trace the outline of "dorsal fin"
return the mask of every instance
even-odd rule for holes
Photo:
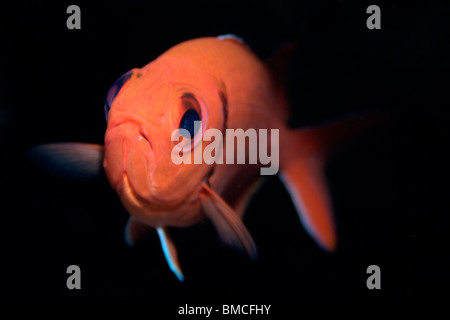
[[[240,45],[242,45],[248,48],[248,46],[244,40],[240,37],[236,35],[232,34],[227,34],[223,35],[217,36],[217,39],[226,41],[230,41],[236,43]]]
[[[285,86],[288,82],[289,77],[295,51],[295,46],[293,42],[287,42],[280,47],[266,62],[268,67],[277,83]]]

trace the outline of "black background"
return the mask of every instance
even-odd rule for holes
[[[448,177],[450,59],[448,19],[450,7],[447,1],[161,1],[53,2],[43,1],[22,1],[1,10],[0,129],[1,295],[7,297],[81,298],[86,297],[169,299],[181,305],[193,301],[205,305],[207,301],[219,303],[255,302],[273,304],[280,299],[327,298],[346,297],[351,298],[444,296],[449,282],[449,196]],[[174,230],[174,237],[187,281],[180,283],[167,267],[155,232],[135,248],[128,248],[123,240],[123,230],[128,216],[105,178],[93,183],[73,183],[45,175],[29,164],[24,156],[25,151],[36,144],[69,141],[102,143],[105,127],[103,105],[106,92],[115,79],[131,68],[143,66],[172,46],[187,39],[233,33],[242,37],[263,60],[287,41],[295,41],[298,50],[293,63],[289,92],[293,114],[291,126],[300,126],[329,121],[343,116],[379,110],[392,111],[391,119],[363,136],[330,161],[327,173],[338,225],[339,247],[335,254],[324,253],[304,231],[287,193],[277,177],[270,177],[249,205],[244,221],[258,246],[259,260],[253,263],[244,255],[221,246],[211,225],[207,222],[191,228]],[[82,290],[66,289],[66,268],[72,264],[80,265],[82,273]],[[382,30],[368,30],[366,9],[371,3],[381,6]],[[367,267],[373,264],[380,266],[382,274],[382,290],[366,289]],[[66,9],[72,3],[81,7],[81,30],[68,30]]]

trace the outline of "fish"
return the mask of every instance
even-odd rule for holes
[[[262,61],[241,38],[231,35],[187,40],[169,49],[144,67],[132,69],[114,82],[107,94],[104,107],[107,123],[103,146],[89,143],[59,143],[38,145],[30,150],[30,154],[45,170],[74,179],[89,179],[104,171],[111,187],[115,190],[123,206],[130,215],[125,228],[125,240],[131,247],[154,228],[157,232],[168,266],[181,282],[185,279],[178,257],[177,249],[170,233],[171,227],[188,227],[209,219],[223,243],[246,253],[252,259],[257,259],[257,246],[242,220],[248,203],[265,178],[259,173],[263,163],[226,163],[174,164],[171,158],[175,142],[171,138],[173,131],[184,127],[193,137],[192,150],[205,149],[209,143],[195,144],[195,136],[202,136],[207,129],[214,128],[223,132],[227,129],[278,130],[279,140],[267,142],[279,152],[279,176],[290,196],[303,226],[321,248],[332,253],[337,247],[336,226],[324,169],[330,154],[345,141],[368,126],[369,121],[362,116],[321,125],[296,128],[289,128],[290,107],[282,77],[288,68],[287,63],[294,49],[291,44],[286,45],[268,61]],[[194,132],[193,123],[199,120],[203,122],[201,132]]]

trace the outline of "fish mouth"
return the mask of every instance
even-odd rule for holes
[[[154,163],[155,158],[152,140],[146,132],[138,123],[128,121],[128,122],[111,125],[108,129],[105,135],[105,149],[104,166],[109,182],[114,189],[118,188],[126,173],[131,181],[138,181],[138,185],[133,186],[136,190],[147,189],[150,185],[147,176],[144,172],[150,172]],[[146,197],[141,195],[142,199]]]
[[[124,174],[120,184],[118,186],[116,190],[118,194],[123,194],[124,197],[129,201],[136,206],[139,206],[143,199],[140,198],[136,193],[132,187],[129,181],[128,175],[125,172]]]
[[[155,228],[166,224],[167,214],[168,211],[166,207],[157,206],[154,202],[147,199],[143,199],[134,189],[131,184],[127,174],[124,172],[123,178],[119,184],[116,190],[123,205],[130,215],[139,220]]]
[[[155,197],[151,199],[143,198],[133,187],[132,180],[131,182],[126,172],[123,177],[116,190],[123,205],[131,216],[144,223],[155,228],[167,226],[184,227],[191,226],[205,218],[201,211],[200,205],[199,191],[204,181],[185,198],[176,202],[171,202],[161,201]]]
[[[142,208],[144,207],[153,210],[175,210],[184,204],[191,204],[198,201],[200,188],[204,183],[208,183],[208,180],[212,172],[208,172],[198,185],[185,195],[183,197],[175,198],[172,197],[168,198],[152,192],[151,188],[144,190],[138,190],[133,186],[133,182],[130,178],[128,173],[125,171],[121,180],[116,188],[116,192],[125,200],[134,206]],[[170,194],[169,189],[166,193]]]
[[[116,191],[122,198],[131,204],[136,207],[140,207],[140,208],[144,207],[152,209],[162,209],[162,206],[158,206],[155,202],[150,199],[141,196],[133,187],[130,181],[128,174],[125,172],[121,181],[117,187]]]
[[[139,139],[144,139],[148,143],[151,150],[153,150],[153,145],[151,141],[148,136],[149,135],[147,135],[143,132],[144,131],[140,129],[139,132]]]
[[[134,217],[146,222],[150,225],[155,226],[171,219],[170,225],[184,225],[194,221],[194,212],[199,212],[199,194],[202,184],[207,181],[212,171],[208,170],[203,177],[192,179],[191,174],[176,167],[162,163],[166,159],[160,158],[163,146],[155,149],[151,138],[136,122],[127,122],[119,125],[110,126],[105,136],[105,151],[104,166],[109,182],[118,195],[126,210]]]

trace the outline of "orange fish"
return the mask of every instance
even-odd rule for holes
[[[261,180],[260,169],[263,163],[249,164],[174,164],[171,160],[171,153],[176,142],[171,140],[172,131],[179,128],[188,128],[191,133],[194,120],[202,120],[202,132],[192,132],[194,139],[191,149],[206,148],[209,143],[195,144],[196,137],[201,137],[207,129],[214,128],[223,131],[227,129],[279,129],[279,157],[280,177],[290,195],[305,228],[321,247],[329,251],[335,250],[337,242],[331,203],[323,171],[326,158],[330,150],[364,123],[358,119],[312,128],[292,129],[287,126],[289,110],[284,90],[276,74],[290,48],[284,49],[272,63],[272,69],[258,58],[238,37],[229,35],[190,40],[175,46],[141,69],[133,69],[116,81],[108,93],[105,108],[107,119],[104,147],[90,144],[72,143],[41,145],[31,150],[34,156],[43,159],[46,167],[75,178],[92,177],[101,170],[102,164],[110,184],[131,216],[126,227],[125,236],[127,243],[133,246],[151,227],[156,229],[169,266],[180,280],[184,279],[177,257],[177,250],[167,227],[187,227],[209,218],[224,243],[244,250],[254,259],[257,254],[255,243],[242,221],[243,212]]]

